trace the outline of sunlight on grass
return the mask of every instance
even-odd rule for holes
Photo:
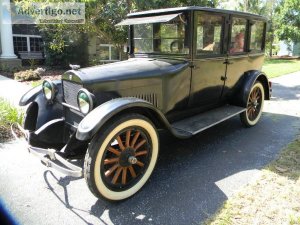
[[[268,77],[271,78],[277,77],[283,75],[294,72],[299,71],[300,71],[300,60],[292,60],[274,59],[266,59],[262,69],[263,73],[264,71]]]
[[[13,106],[8,102],[2,98],[0,98],[0,142],[7,140],[11,138],[10,128],[11,124],[16,123],[22,124],[23,113],[20,110]]]
[[[261,176],[254,182],[248,185],[224,203],[220,210],[211,218],[203,224],[219,225],[240,224],[262,224],[266,225],[281,224],[300,224],[300,137],[284,149],[281,153],[278,159],[269,164],[266,168],[261,171]]]

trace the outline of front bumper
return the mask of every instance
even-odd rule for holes
[[[48,167],[52,168],[68,176],[78,177],[82,177],[83,173],[82,172],[82,168],[71,163],[67,160],[60,156],[55,149],[47,149],[35,147],[29,145],[28,147],[28,151],[39,158],[44,165]]]
[[[63,155],[66,155],[65,152],[71,142],[70,141],[61,148],[62,149],[57,150],[53,148],[47,148],[32,146],[30,143],[30,136],[32,136],[32,134],[37,135],[36,132],[32,133],[27,130],[23,129],[19,124],[18,126],[18,130],[23,134],[25,138],[29,143],[27,146],[28,151],[37,157],[41,160],[41,163],[50,168],[52,168],[68,176],[77,177],[82,177],[83,173],[82,171],[82,167],[80,167],[71,163],[68,159],[64,158]],[[16,134],[13,135],[17,138],[18,138]],[[62,121],[58,121],[56,122],[60,122]]]

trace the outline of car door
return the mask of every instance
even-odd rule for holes
[[[228,95],[230,95],[234,88],[238,83],[243,74],[251,69],[251,63],[249,60],[248,46],[249,34],[249,23],[247,18],[235,16],[230,16],[230,26],[228,32],[228,42],[227,51],[228,57],[226,61],[227,68],[226,75],[226,80],[223,93],[222,98],[226,99]]]
[[[226,62],[227,67],[226,72],[226,80],[224,88],[222,95],[222,99],[225,100],[232,97],[231,95],[234,93],[235,88],[239,87],[240,82],[242,82],[243,76],[247,71],[256,70],[261,70],[261,66],[263,63],[264,58],[265,38],[266,22],[261,20],[254,19],[249,17],[244,17],[233,15],[229,17],[229,23],[230,25],[228,31],[227,55],[228,55]]]
[[[226,68],[226,54],[223,43],[226,38],[225,31],[227,26],[226,22],[228,18],[225,14],[208,12],[196,11],[194,19],[194,48],[192,71],[190,106],[195,107],[204,107],[217,104],[220,99],[224,85]]]

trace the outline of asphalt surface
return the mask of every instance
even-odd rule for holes
[[[161,145],[158,163],[149,181],[139,192],[130,199],[117,203],[113,203],[97,199],[89,191],[84,179],[66,177],[57,172],[49,170],[42,165],[36,158],[28,153],[23,142],[15,142],[0,144],[0,196],[6,207],[17,220],[23,225],[92,224],[199,224],[204,221],[217,210],[228,197],[253,180],[259,175],[259,170],[278,156],[281,149],[294,139],[300,132],[300,72],[275,79],[273,79],[273,97],[271,101],[266,102],[263,117],[257,126],[249,129],[243,128],[237,116],[205,131],[188,140],[178,140],[166,134],[161,134]]]

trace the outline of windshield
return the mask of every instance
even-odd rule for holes
[[[189,45],[186,34],[187,30],[187,26],[185,21],[182,16],[178,16],[177,18],[171,21],[164,23],[140,24],[134,25],[134,35],[133,39],[134,43],[134,53],[138,53],[175,54],[189,54]]]

